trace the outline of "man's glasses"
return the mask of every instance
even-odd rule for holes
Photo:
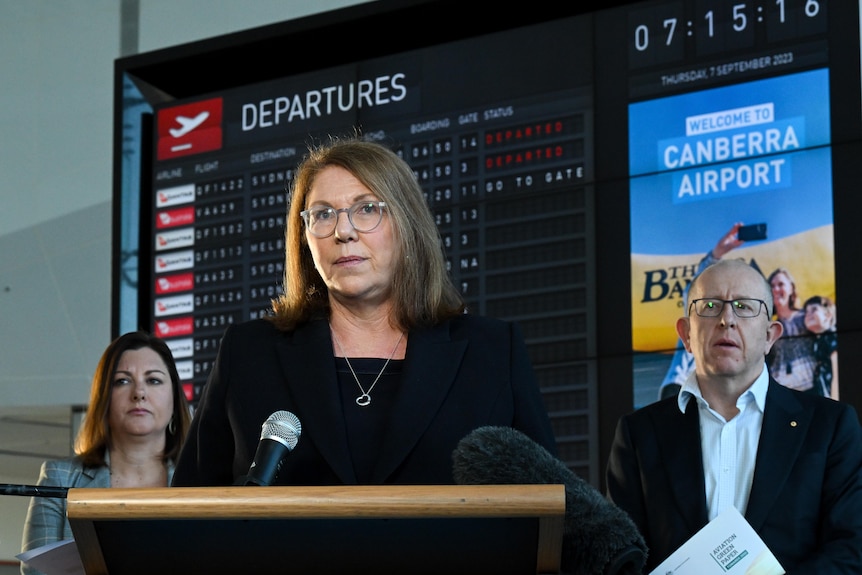
[[[381,223],[386,202],[380,201],[363,201],[346,208],[337,209],[323,206],[313,207],[303,211],[300,214],[307,228],[312,235],[318,238],[325,238],[333,234],[336,228],[339,214],[345,211],[352,227],[359,232],[369,232],[373,230]]]
[[[761,306],[766,307],[766,303],[762,300],[750,298],[743,298],[731,300],[727,300],[711,298],[702,298],[693,300],[690,305],[689,310],[693,307],[697,315],[703,317],[717,317],[721,315],[725,304],[730,304],[731,308],[736,316],[740,318],[752,318],[758,316],[761,310]]]

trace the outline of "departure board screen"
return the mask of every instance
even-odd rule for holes
[[[311,145],[356,133],[391,147],[412,167],[439,228],[451,275],[473,313],[516,321],[522,328],[565,464],[598,485],[613,426],[620,414],[658,399],[693,367],[678,345],[674,324],[684,310],[686,286],[709,255],[743,258],[767,275],[781,268],[792,271],[800,304],[815,294],[837,302],[841,287],[859,278],[841,258],[853,256],[852,239],[841,223],[858,203],[851,189],[861,175],[858,159],[860,128],[858,3],[811,0],[743,3],[724,0],[664,0],[563,8],[470,31],[466,24],[446,27],[445,38],[419,34],[371,54],[361,51],[322,60],[320,65],[300,64],[307,37],[325,36],[330,25],[348,29],[354,15],[372,34],[388,26],[386,3],[375,19],[350,9],[303,22],[311,30],[304,36],[288,25],[281,35],[283,70],[256,78],[230,49],[246,37],[224,37],[208,52],[202,45],[118,60],[125,143],[114,162],[128,175],[118,179],[115,332],[143,326],[169,341],[193,406],[204,388],[226,326],[265,315],[280,292],[284,271],[284,235],[293,170]],[[454,2],[420,2],[391,16],[418,15],[443,30]],[[845,298],[842,302],[841,344],[857,338],[861,307]],[[192,61],[215,74],[200,87],[181,77]],[[858,402],[859,391],[842,387],[841,399]],[[809,345],[814,334],[803,333],[789,344]],[[715,248],[731,234],[732,251]]]
[[[187,102],[170,102],[155,109],[152,214],[152,297],[150,326],[171,345],[193,404],[199,397],[216,355],[219,339],[227,324],[264,316],[281,288],[284,257],[284,228],[292,170],[310,144],[356,133],[390,146],[412,167],[439,228],[450,272],[472,313],[517,320],[526,334],[537,371],[553,404],[557,382],[585,384],[582,364],[592,322],[586,256],[591,251],[589,199],[592,195],[592,95],[589,62],[573,56],[563,70],[555,58],[536,59],[534,54],[590,54],[588,19],[562,19],[555,22],[452,43],[229,90]]]

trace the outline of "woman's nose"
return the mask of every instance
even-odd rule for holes
[[[140,385],[136,384],[134,388],[133,395],[133,399],[136,401],[140,401],[146,399],[146,388],[144,385]]]
[[[340,217],[342,210],[338,210],[336,213],[336,223],[334,235],[338,241],[345,242],[355,238],[356,231],[351,222],[347,212],[345,210],[343,219]]]

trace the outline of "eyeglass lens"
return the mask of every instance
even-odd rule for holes
[[[749,298],[743,298],[732,300],[727,300],[707,298],[703,298],[694,301],[693,303],[696,313],[703,317],[716,317],[722,314],[725,304],[730,304],[732,310],[737,317],[746,318],[750,318],[759,315],[760,311],[760,307],[764,302],[761,300]]]
[[[325,237],[334,232],[338,219],[338,215],[342,212],[346,212],[350,223],[359,232],[370,232],[379,225],[382,219],[384,202],[360,202],[348,208],[336,209],[329,207],[312,208],[301,213],[313,236]]]

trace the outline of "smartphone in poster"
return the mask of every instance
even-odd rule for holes
[[[821,69],[630,104],[629,111],[630,186],[633,349],[635,353],[635,407],[659,399],[664,385],[681,377],[692,368],[690,358],[676,352],[680,346],[674,326],[677,318],[685,314],[684,302],[687,283],[713,256],[742,258],[768,276],[783,268],[795,286],[795,307],[801,309],[809,296],[825,296],[835,303],[835,289],[828,69]],[[797,367],[793,377],[807,380],[799,385],[813,385],[813,360]],[[786,325],[785,335],[802,335],[806,328]],[[781,344],[799,343],[812,344],[812,338],[795,338]],[[793,321],[800,326],[805,311]]]

